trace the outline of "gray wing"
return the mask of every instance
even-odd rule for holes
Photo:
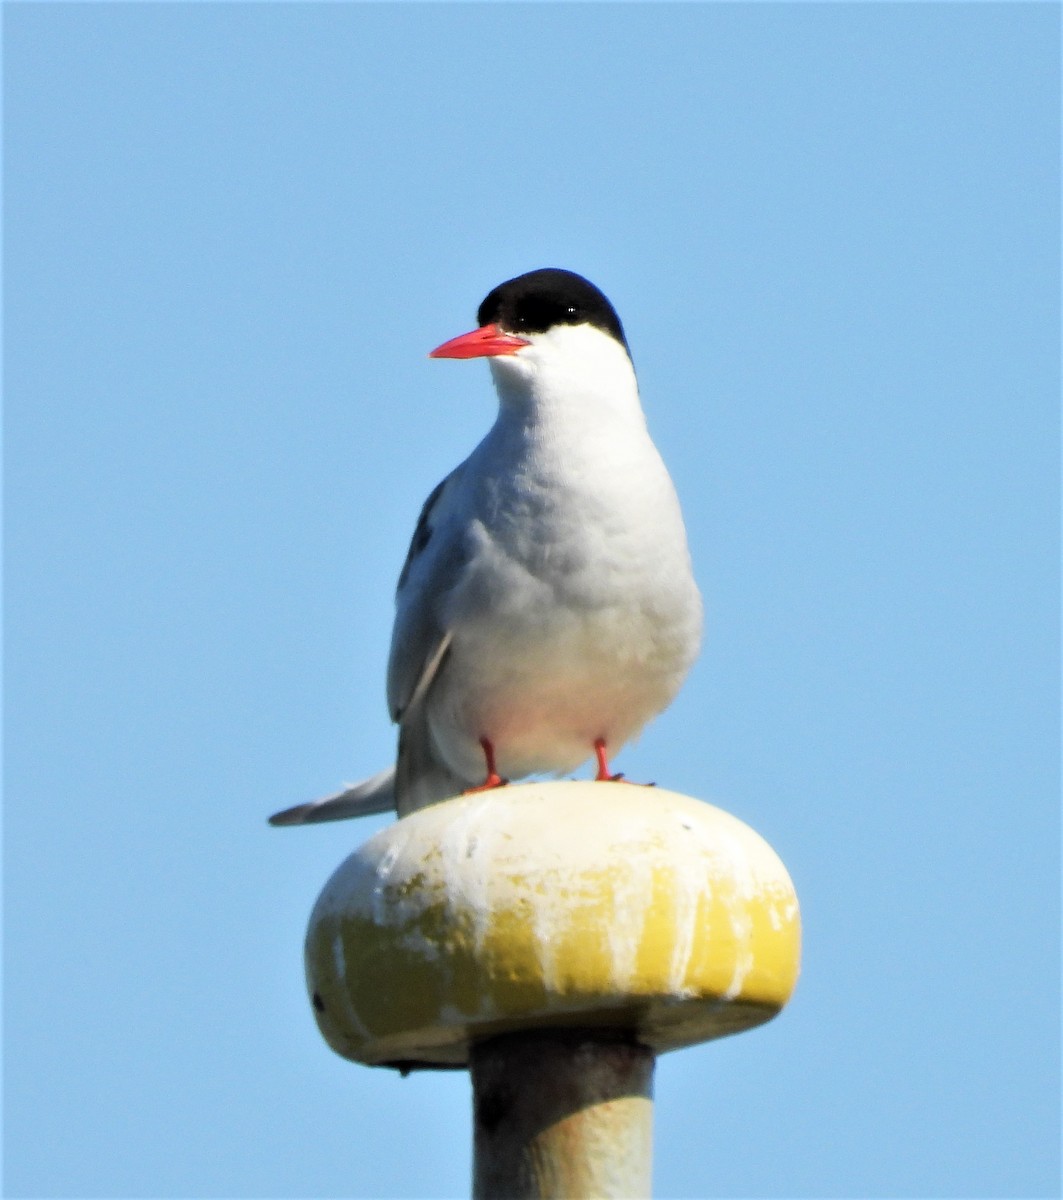
[[[387,691],[389,711],[400,727],[394,786],[396,808],[400,816],[458,793],[470,782],[457,777],[439,760],[428,726],[427,700],[433,685],[445,669],[454,632],[444,626],[442,604],[468,562],[465,546],[466,516],[459,509],[464,463],[434,489],[422,509],[399,581],[396,597],[396,617],[389,660]]]
[[[436,756],[428,727],[426,701],[431,688],[446,663],[452,635],[440,621],[440,602],[458,578],[466,560],[463,553],[465,526],[456,510],[455,497],[465,464],[461,465],[432,490],[421,511],[398,584],[396,599],[397,610],[388,668],[387,693],[389,712],[400,728],[396,766],[320,800],[295,806],[269,817],[272,825],[308,824],[395,810],[401,815],[458,793],[467,782],[456,777]]]
[[[464,546],[464,524],[455,510],[455,502],[464,468],[462,463],[434,489],[423,506],[399,580],[396,595],[396,610],[387,675],[387,701],[392,720],[400,723],[416,694],[424,695],[442,664],[452,631],[444,628],[441,612],[442,601],[457,581],[467,561]]]
[[[470,782],[454,774],[440,759],[428,726],[427,698],[433,683],[442,669],[449,651],[450,636],[446,634],[426,667],[412,698],[401,717],[393,789],[396,812],[400,817],[433,803],[458,795]]]

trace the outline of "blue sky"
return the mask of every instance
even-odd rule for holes
[[[803,975],[790,1009],[763,1030],[662,1058],[657,1075],[656,1191],[659,1196],[898,1197],[1059,1195],[1059,836],[1058,789],[1059,7],[1049,4],[5,5],[6,785],[5,1091],[7,1195],[62,1197],[448,1197],[468,1194],[469,1086],[463,1074],[399,1077],[343,1062],[317,1036],[302,984],[301,945],[309,909],[331,871],[384,820],[292,831],[268,829],[265,815],[385,766],[394,749],[382,696],[393,586],[422,497],[489,427],[494,403],[484,365],[431,362],[426,351],[472,325],[478,301],[499,280],[547,264],[584,272],[614,300],[630,337],[650,426],[678,484],[709,617],[706,649],[679,698],[616,766],[727,807],[769,839],[795,878],[806,926]]]

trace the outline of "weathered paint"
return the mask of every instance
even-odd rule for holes
[[[344,862],[326,886],[312,915],[307,942],[307,973],[320,1029],[334,1050],[357,1061],[465,1064],[471,1041],[515,1030],[574,1026],[626,1028],[658,1052],[761,1024],[779,1011],[791,994],[798,973],[800,929],[795,889],[779,859],[761,837],[732,816],[712,806],[672,792],[618,783],[556,782],[524,785],[463,797],[413,813],[372,838]]]

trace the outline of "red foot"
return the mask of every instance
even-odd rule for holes
[[[496,771],[493,744],[486,738],[480,738],[480,744],[484,752],[486,763],[486,778],[482,784],[465,789],[462,794],[471,794],[489,790],[506,785],[509,781],[502,778]]]
[[[610,773],[606,753],[606,744],[604,738],[598,738],[593,742],[597,760],[597,769],[596,782],[605,782],[622,781],[623,773],[614,774]]]

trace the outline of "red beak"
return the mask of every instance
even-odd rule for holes
[[[527,339],[503,332],[494,324],[490,324],[449,340],[430,352],[429,357],[436,358],[468,359],[472,358],[511,355],[530,343]]]

